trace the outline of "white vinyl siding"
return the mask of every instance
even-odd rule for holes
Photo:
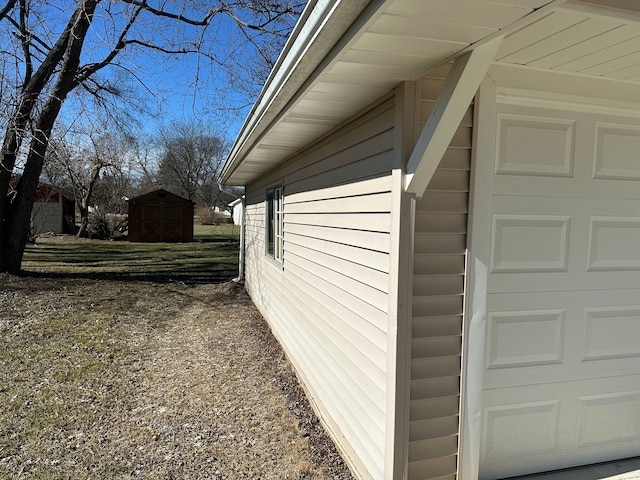
[[[437,479],[442,480],[456,479],[458,446],[461,359],[461,344],[467,223],[472,129],[472,107],[466,114],[424,195],[417,203],[415,221],[411,364],[409,454],[409,480]],[[444,67],[431,73],[418,81],[420,102],[418,124],[418,133],[423,127],[444,83],[448,68]]]
[[[389,261],[391,228],[394,101],[392,97],[381,102],[246,189],[246,288],[287,352],[323,421],[347,459],[363,478],[382,479],[384,474],[387,405],[387,333],[389,318]],[[264,227],[266,190],[275,182],[282,182],[284,190],[284,245],[283,268],[279,268],[266,256]]]
[[[31,218],[33,233],[36,234],[51,232],[58,234],[62,233],[63,229],[62,220],[63,222],[62,209],[62,204],[59,202],[36,202],[33,206]]]

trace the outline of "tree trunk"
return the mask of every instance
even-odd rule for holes
[[[100,176],[100,173],[102,169],[102,165],[99,163],[94,166],[94,171],[86,191],[80,201],[81,224],[80,229],[77,234],[79,238],[87,235],[87,233],[89,222],[89,205],[92,198],[94,187]]]
[[[31,169],[25,169],[18,185],[16,199],[10,204],[7,242],[0,255],[4,258],[4,271],[16,274],[19,273],[25,248],[27,243],[31,226],[31,213],[38,184],[40,172],[34,169],[35,165],[31,164]]]
[[[9,185],[19,150],[28,130],[32,113],[43,90],[55,72],[57,66],[64,54],[68,44],[71,30],[75,24],[80,13],[77,8],[66,28],[59,37],[56,43],[48,53],[45,59],[35,73],[27,77],[21,90],[19,103],[16,109],[10,116],[0,153],[0,246],[4,248],[9,236],[9,220],[12,208],[8,194]],[[0,271],[5,271],[3,260],[0,257]]]
[[[18,184],[16,196],[12,202],[3,201],[4,213],[2,217],[0,236],[0,272],[19,273],[29,234],[31,213],[35,199],[35,195],[49,142],[50,135],[63,103],[69,93],[78,85],[75,76],[78,71],[82,47],[96,7],[100,0],[84,0],[76,9],[69,24],[48,56],[46,61],[52,61],[53,71],[44,70],[50,75],[55,71],[56,59],[64,58],[59,70],[56,82],[48,98],[35,122],[24,171]],[[35,91],[38,95],[43,89]]]
[[[89,211],[88,207],[81,204],[79,207],[81,220],[79,229],[76,235],[79,238],[88,236],[87,235],[89,220]]]
[[[15,274],[19,273],[31,226],[31,214],[49,140],[50,134],[61,107],[64,98],[51,97],[40,115],[36,124],[36,130],[32,138],[27,159],[23,173],[17,186],[15,200],[9,204],[6,241],[0,252],[0,270]]]
[[[9,195],[9,186],[13,175],[13,171],[17,157],[17,153],[20,149],[29,121],[29,116],[33,110],[34,102],[27,100],[31,97],[23,92],[22,101],[20,105],[10,120],[3,142],[0,160],[0,244],[3,248],[8,240],[10,230],[9,223],[9,218],[11,214],[11,199]],[[0,271],[5,271],[2,260],[0,260]]]

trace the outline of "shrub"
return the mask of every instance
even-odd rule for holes
[[[212,207],[205,205],[196,207],[196,216],[199,221],[202,225],[214,225],[227,224],[232,223],[231,217],[222,213],[214,211]]]

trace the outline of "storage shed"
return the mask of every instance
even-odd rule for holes
[[[633,0],[311,0],[237,139],[221,176],[225,184],[245,186],[245,286],[287,353],[322,420],[359,479],[492,480],[639,456],[640,452],[640,2]]]
[[[185,198],[176,195],[163,189],[159,189],[129,200],[128,223],[128,240],[132,242],[193,242],[194,208],[194,202]]]
[[[32,233],[36,235],[51,232],[57,234],[71,234],[75,233],[75,201],[71,195],[65,194],[62,190],[47,184],[40,184],[37,189],[31,217]]]

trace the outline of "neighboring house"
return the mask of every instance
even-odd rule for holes
[[[232,217],[234,225],[239,225],[241,230],[240,243],[239,266],[238,264],[239,274],[233,281],[244,281],[245,259],[245,251],[244,240],[245,242],[244,225],[245,197],[243,196],[238,198],[229,204],[229,206],[232,210]]]
[[[194,202],[185,198],[178,196],[163,189],[159,189],[137,197],[129,199],[128,220],[128,241],[133,242],[193,242]]]
[[[237,198],[227,206],[231,209],[231,213],[234,225],[242,225],[243,221],[243,215],[244,211],[243,198]]]
[[[32,233],[35,235],[51,232],[55,234],[71,234],[75,233],[75,201],[71,195],[67,195],[61,190],[53,186],[45,184],[40,184],[37,188],[34,205],[32,209],[31,222]]]
[[[245,286],[287,353],[322,420],[355,473],[363,479],[495,479],[640,455],[640,2],[628,0],[555,1],[543,0],[319,0],[310,2],[233,147],[222,176],[224,184],[245,186]]]

